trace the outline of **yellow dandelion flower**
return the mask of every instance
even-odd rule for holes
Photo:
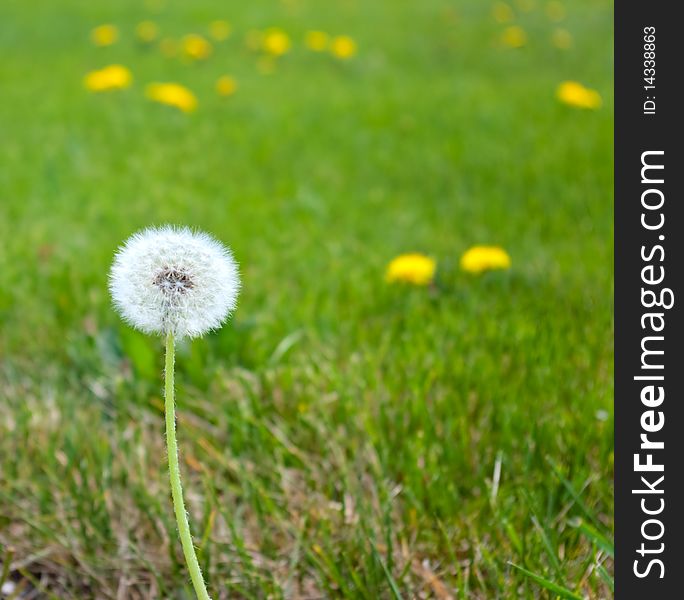
[[[558,22],[563,20],[566,16],[566,10],[564,6],[561,2],[557,1],[552,1],[547,4],[545,11],[548,18],[552,21]]]
[[[146,43],[150,43],[156,40],[158,36],[159,32],[158,26],[153,22],[148,20],[140,22],[136,27],[136,36],[141,42]]]
[[[551,38],[552,43],[556,48],[564,50],[569,49],[573,43],[573,39],[571,34],[566,29],[558,28],[553,31]]]
[[[216,90],[219,95],[227,97],[233,95],[237,89],[237,83],[233,77],[227,75],[223,75],[217,80],[216,85]]]
[[[182,41],[183,52],[186,57],[192,60],[205,60],[212,54],[212,45],[203,37],[196,34],[191,34],[184,37]]]
[[[283,31],[277,28],[270,28],[264,33],[262,48],[265,52],[273,56],[280,56],[288,52],[291,46],[291,42],[289,36]]]
[[[225,41],[230,35],[232,30],[231,26],[227,21],[223,20],[215,20],[210,23],[208,28],[209,34],[214,40],[218,42]]]
[[[90,36],[92,43],[97,46],[104,47],[114,44],[118,40],[119,34],[118,28],[116,26],[109,24],[103,24],[92,29]]]
[[[320,52],[325,50],[327,46],[329,41],[329,37],[327,33],[320,31],[313,30],[307,32],[305,36],[305,43],[306,47],[313,51]]]
[[[527,44],[527,33],[519,26],[508,26],[503,32],[501,36],[501,42],[506,46],[513,48],[521,48]]]
[[[488,270],[505,270],[511,268],[511,259],[507,252],[502,248],[497,246],[473,246],[463,254],[460,260],[460,265],[462,270],[473,274],[479,274]]]
[[[176,56],[178,52],[178,42],[171,38],[163,38],[159,43],[159,48],[161,52],[164,56],[168,58],[172,58]]]
[[[184,112],[188,113],[194,111],[197,107],[197,100],[195,96],[189,89],[182,85],[175,83],[150,83],[146,89],[146,95],[149,99],[159,103],[174,107]]]
[[[512,8],[507,4],[503,2],[498,2],[493,5],[492,10],[492,15],[495,21],[499,23],[506,23],[512,21],[514,18],[514,14]]]
[[[334,37],[330,45],[330,50],[333,55],[341,59],[348,59],[354,56],[357,51],[357,46],[355,41],[351,37],[344,35]]]
[[[423,286],[430,284],[434,279],[437,265],[435,259],[419,253],[410,253],[397,256],[391,261],[386,269],[385,280],[389,283],[400,282]]]
[[[92,92],[100,92],[120,89],[124,89],[130,86],[132,82],[132,75],[129,69],[119,64],[113,64],[102,69],[89,72],[84,78],[83,82],[85,87]]]
[[[557,89],[556,94],[557,99],[563,103],[573,107],[587,109],[598,109],[602,104],[602,99],[599,93],[595,90],[585,87],[581,83],[574,81],[565,81],[560,84]]]

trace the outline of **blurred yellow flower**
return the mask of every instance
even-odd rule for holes
[[[602,104],[602,99],[599,93],[595,90],[587,88],[580,83],[575,81],[564,81],[557,87],[556,95],[559,101],[573,107],[587,109],[598,109]]]
[[[97,46],[102,47],[112,45],[118,40],[119,32],[116,26],[109,24],[104,24],[92,29],[90,35],[91,41]]]
[[[195,96],[189,89],[182,85],[175,83],[150,83],[146,89],[146,96],[150,99],[157,102],[177,108],[184,112],[188,113],[194,111],[197,106],[197,100]]]
[[[512,8],[507,4],[503,2],[496,2],[492,8],[492,15],[495,21],[499,23],[506,23],[512,21],[514,18],[514,14]]]
[[[397,256],[389,264],[386,270],[385,279],[388,283],[401,282],[424,286],[429,284],[433,281],[435,274],[437,265],[435,259],[419,253],[410,253]]]
[[[159,32],[157,25],[151,21],[141,21],[136,27],[136,37],[141,41],[145,43],[150,43],[156,40],[158,36]]]
[[[328,44],[329,38],[328,34],[322,31],[311,30],[307,32],[305,36],[305,45],[311,50],[319,52],[325,50]]]
[[[113,64],[102,69],[89,72],[84,79],[84,86],[89,90],[95,92],[99,92],[120,89],[124,89],[130,86],[132,82],[132,75],[129,69],[119,64]]]
[[[214,20],[209,25],[209,34],[214,40],[219,42],[224,41],[230,36],[231,32],[231,25],[227,21],[223,20]]]
[[[184,55],[192,60],[205,60],[212,54],[212,45],[203,37],[196,34],[189,34],[184,37],[182,41],[183,51]]]
[[[223,75],[217,80],[216,85],[216,90],[219,95],[224,96],[229,96],[235,93],[237,87],[237,83],[233,77],[227,75]]]
[[[501,38],[502,43],[507,46],[513,48],[520,48],[526,45],[527,41],[527,33],[519,26],[508,26],[503,32]]]
[[[177,55],[178,51],[178,45],[177,41],[171,38],[163,38],[159,43],[159,48],[162,54],[167,58],[171,58]]]
[[[264,34],[262,47],[265,52],[273,56],[280,56],[288,52],[291,46],[291,42],[289,36],[283,31],[277,28],[269,28]]]
[[[338,58],[343,59],[348,59],[354,56],[358,50],[355,42],[351,37],[344,35],[334,37],[331,43],[330,48],[331,53]]]
[[[511,259],[507,252],[502,248],[497,246],[473,246],[464,253],[460,260],[461,269],[472,274],[479,274],[488,270],[503,270],[511,268]]]
[[[549,19],[556,22],[562,21],[566,16],[566,10],[564,6],[561,2],[557,1],[550,1],[546,6],[546,13]]]
[[[573,40],[572,35],[566,29],[558,28],[553,31],[551,38],[552,43],[555,47],[563,50],[568,49],[572,46]]]

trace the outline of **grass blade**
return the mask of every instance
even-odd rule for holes
[[[578,595],[564,587],[563,587],[548,580],[543,577],[513,563],[509,562],[508,564],[546,589],[556,594],[562,598],[569,600],[584,600],[583,597]]]

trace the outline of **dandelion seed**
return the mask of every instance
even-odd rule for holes
[[[524,47],[527,43],[527,33],[519,26],[509,26],[503,32],[501,38],[503,44],[511,48],[519,48]]]
[[[110,274],[109,287],[115,305],[125,320],[135,327],[145,332],[166,335],[165,380],[165,417],[167,450],[173,506],[184,556],[196,595],[201,600],[209,598],[194,547],[182,490],[178,446],[176,436],[174,374],[175,342],[176,337],[196,337],[220,326],[234,309],[239,289],[239,279],[237,266],[229,250],[207,234],[167,226],[160,228],[150,228],[133,235],[117,252]]]
[[[580,83],[575,81],[565,81],[559,85],[556,92],[556,96],[559,101],[575,108],[590,109],[594,110],[600,108],[602,104],[602,99],[599,93],[595,90],[586,87]]]
[[[507,252],[502,248],[498,246],[473,246],[463,254],[460,260],[461,269],[472,274],[478,274],[490,270],[505,270],[511,268],[511,259]]]
[[[121,65],[115,64],[103,68],[103,69],[91,71],[85,76],[83,82],[85,87],[92,92],[101,92],[113,90],[124,89],[130,86],[132,82],[132,75],[129,69]]]
[[[330,45],[330,50],[333,55],[338,58],[344,60],[352,58],[357,53],[357,44],[350,36],[343,35],[334,37]]]
[[[429,285],[434,279],[436,268],[436,261],[432,258],[419,253],[410,253],[397,256],[389,264],[386,270],[385,278],[388,283],[401,282],[421,286]]]
[[[231,26],[227,21],[223,20],[215,20],[210,23],[208,30],[209,30],[209,34],[214,40],[218,42],[225,41],[230,36],[231,32]]]
[[[239,279],[237,267],[230,251],[206,234],[194,232],[186,228],[167,227],[147,229],[132,236],[120,249],[116,256],[110,275],[110,290],[116,306],[126,321],[144,333],[165,334],[171,332],[176,337],[196,337],[221,326],[235,306],[239,288]]]
[[[186,87],[176,83],[150,83],[146,89],[146,96],[150,99],[159,103],[174,107],[186,113],[193,112],[197,107],[197,100],[194,94]]]
[[[227,75],[224,75],[219,78],[216,83],[216,90],[218,94],[225,97],[230,96],[234,94],[237,88],[237,83],[234,78]]]
[[[154,22],[150,21],[141,21],[136,27],[136,37],[142,42],[148,44],[156,40],[158,36],[159,32],[158,26]]]
[[[187,58],[197,61],[202,60],[206,60],[212,53],[212,45],[203,37],[196,34],[191,34],[184,37],[182,41],[182,46],[184,54]]]
[[[119,34],[118,28],[116,26],[109,24],[106,24],[93,28],[90,34],[91,41],[97,46],[102,47],[108,46],[113,44],[118,40]]]
[[[313,51],[318,52],[324,51],[327,47],[329,42],[329,37],[327,33],[320,31],[313,30],[307,32],[305,38],[305,43],[306,47]]]

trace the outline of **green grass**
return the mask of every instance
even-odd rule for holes
[[[167,483],[161,389],[163,340],[138,335],[122,323],[110,306],[105,280],[114,250],[130,233],[148,224],[181,223],[205,229],[232,246],[243,270],[244,288],[236,316],[223,330],[177,349],[179,440],[191,526],[214,598],[536,598],[612,596],[612,4],[606,0],[567,2],[567,18],[559,25],[549,21],[542,3],[515,18],[530,37],[525,49],[503,48],[489,2],[433,0],[353,0],[234,3],[174,1],[152,19],[176,38],[221,17],[231,20],[235,34],[205,64],[187,65],[135,44],[133,26],[150,15],[140,2],[5,1],[0,5],[0,240],[0,562],[11,564],[5,577],[58,598],[191,598]],[[425,251],[439,260],[438,281],[430,288],[389,287],[382,278],[387,261],[405,251]],[[288,31],[296,44],[271,75],[261,75],[243,41],[247,30],[277,25]],[[500,244],[511,253],[513,269],[476,278],[458,272],[460,253],[476,242]],[[189,116],[144,99],[144,85],[152,81],[181,81],[198,95],[199,109]],[[360,52],[347,63],[304,50],[300,39],[311,28],[354,36]],[[80,83],[85,72],[115,62],[127,65],[136,77],[132,89],[110,94],[90,95]],[[554,100],[555,87],[570,78],[600,91],[605,105],[598,111],[577,111]],[[92,48],[89,29],[105,21],[119,25],[122,40],[110,48]],[[233,74],[241,87],[229,100],[215,96],[212,85],[222,73]],[[574,35],[574,48],[557,51],[548,39],[558,25]]]

